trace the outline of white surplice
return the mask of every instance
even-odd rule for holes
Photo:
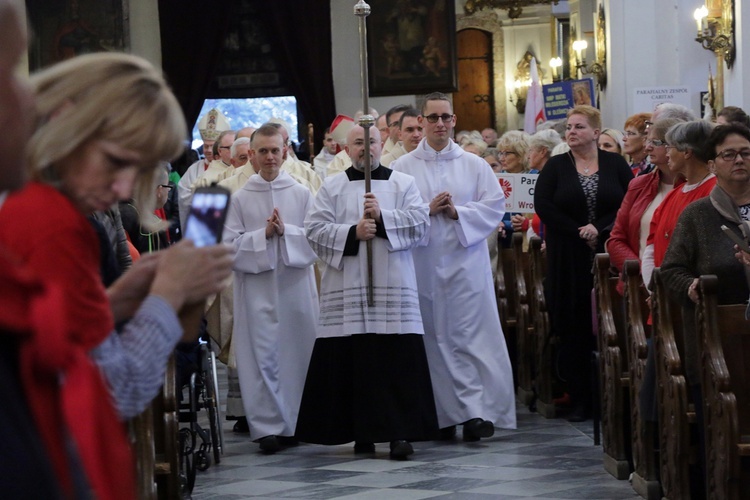
[[[178,191],[178,202],[180,222],[182,230],[184,231],[185,225],[191,202],[193,192],[192,187],[194,183],[207,167],[205,159],[199,159],[188,167],[178,183],[177,187]]]
[[[232,198],[224,233],[224,242],[231,245],[234,253],[234,328],[232,341],[235,350],[243,403],[252,439],[258,439],[269,435],[293,436],[309,361],[312,352],[318,315],[318,299],[313,267],[316,257],[305,237],[304,217],[314,201],[310,191],[296,182],[282,170],[276,179],[269,183],[255,173]],[[265,237],[266,221],[277,207],[285,227],[283,236]]]
[[[388,180],[372,179],[371,188],[379,203],[383,225],[387,238],[377,237],[372,240],[373,289],[374,307],[367,307],[367,274],[366,243],[360,240],[357,255],[343,256],[350,229],[362,218],[365,189],[363,180],[349,181],[348,171],[338,175],[326,178],[316,198],[314,207],[305,223],[308,238],[314,250],[327,265],[322,274],[321,287],[320,322],[317,337],[340,337],[363,333],[392,334],[423,334],[423,328],[419,308],[417,286],[411,250],[421,240],[429,225],[428,208],[421,203],[420,194],[412,178],[398,172],[392,172]]]
[[[440,428],[458,424],[473,418],[483,418],[502,428],[516,428],[514,387],[511,364],[499,319],[486,238],[496,230],[504,214],[505,198],[493,171],[483,159],[465,152],[452,141],[440,152],[433,151],[423,139],[414,151],[395,160],[391,165],[394,169],[413,176],[421,193],[423,202],[427,204],[438,194],[445,191],[450,193],[459,216],[458,221],[441,214],[430,217],[430,228],[421,245],[413,251],[419,287],[421,312],[425,327],[425,340]]]

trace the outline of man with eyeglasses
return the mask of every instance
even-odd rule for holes
[[[415,177],[424,204],[429,205],[430,228],[421,245],[414,250],[421,312],[425,328],[425,341],[442,438],[451,439],[455,433],[457,424],[463,424],[463,441],[474,441],[492,436],[495,427],[516,428],[516,420],[512,370],[498,315],[486,238],[495,231],[504,214],[505,199],[493,171],[482,158],[463,151],[451,138],[456,119],[448,97],[440,92],[424,97],[419,123],[423,126],[425,137],[415,150],[395,161],[393,168]]]
[[[218,154],[219,156],[211,162],[206,170],[198,178],[192,187],[193,193],[197,187],[209,186],[229,177],[233,174],[235,169],[232,165],[231,158],[231,147],[236,138],[236,131],[232,130],[228,130],[221,133],[216,141]]]
[[[206,158],[200,158],[195,162],[189,166],[178,182],[177,186],[180,221],[180,227],[184,227],[192,196],[192,187],[195,182],[205,171],[213,160],[213,147],[222,132],[231,128],[227,120],[222,112],[216,108],[212,108],[199,120],[198,125],[199,132],[203,141],[203,151]]]

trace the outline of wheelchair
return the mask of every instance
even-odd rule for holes
[[[191,494],[195,483],[196,470],[205,471],[213,464],[219,464],[223,453],[224,440],[221,422],[218,379],[215,354],[212,350],[209,341],[200,340],[190,346],[177,349],[184,354],[178,357],[178,372],[183,372],[177,377],[182,389],[182,396],[179,403],[178,418],[180,426],[178,434],[180,482],[184,493]]]

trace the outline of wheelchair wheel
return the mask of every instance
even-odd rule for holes
[[[202,449],[201,449],[196,452],[194,456],[195,464],[195,468],[201,471],[206,471],[210,467],[211,463],[211,459],[209,455]]]
[[[209,350],[206,352],[207,362],[207,370],[205,388],[206,399],[205,403],[208,413],[210,436],[213,452],[214,463],[219,464],[221,460],[221,455],[223,452],[223,436],[221,433],[221,423],[219,415],[218,392],[215,383],[216,378],[215,361],[214,353]]]
[[[216,357],[214,351],[210,351],[210,366],[213,384],[213,392],[216,410],[216,419],[218,431],[218,441],[220,453],[223,455],[224,440],[223,427],[221,424],[221,420],[220,410],[221,406],[220,399],[220,394],[218,378],[218,373],[216,367]]]

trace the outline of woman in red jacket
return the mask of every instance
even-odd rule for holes
[[[669,128],[681,122],[675,119],[665,119],[658,121],[649,128],[646,149],[650,162],[656,166],[651,173],[637,177],[631,181],[618,213],[610,238],[607,242],[606,249],[610,256],[611,265],[621,274],[626,260],[641,260],[645,248],[650,226],[651,217],[668,192],[672,190],[676,177],[681,173],[669,165],[665,137]],[[618,292],[624,293],[624,282],[622,278],[617,287]]]

